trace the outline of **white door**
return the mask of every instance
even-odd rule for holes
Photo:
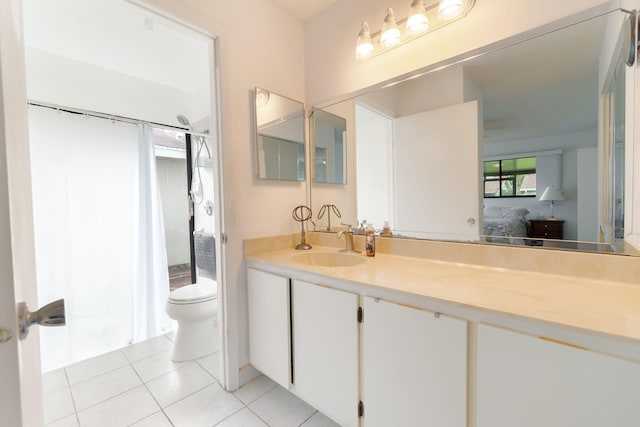
[[[284,277],[249,268],[247,269],[248,297],[249,344],[250,364],[288,390],[291,380],[291,369],[289,287],[289,279]]]
[[[0,384],[0,410],[1,424],[9,426],[39,426],[43,425],[41,389],[39,340],[37,328],[32,328],[27,340],[17,341],[17,324],[16,303],[25,300],[33,311],[37,302],[30,174],[30,162],[28,148],[28,131],[26,101],[26,85],[22,31],[22,2],[18,0],[0,1],[0,328],[11,332],[13,336],[10,340],[0,344],[0,365],[2,369]]]
[[[576,346],[486,325],[479,324],[477,337],[477,427],[484,427],[598,427],[602,426],[635,427],[640,426],[640,406],[637,401],[640,394],[640,363],[590,351]]]
[[[383,426],[432,426],[463,427],[467,425],[467,322],[421,309],[384,301],[377,298],[365,297],[362,342],[362,398],[364,405],[364,425],[368,427]]]
[[[358,342],[359,326],[357,318],[359,295],[295,280],[292,287],[293,338],[293,348],[294,368],[293,383],[296,393],[313,406],[345,427],[355,427],[359,424],[358,411]]]
[[[416,237],[456,240],[478,240],[480,232],[480,174],[478,101],[463,103],[394,119],[394,138],[396,217],[396,227],[401,234]]]

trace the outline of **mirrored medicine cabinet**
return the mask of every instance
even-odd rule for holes
[[[305,181],[305,113],[303,103],[269,91],[261,88],[256,88],[254,94],[255,130],[257,174],[260,179],[291,181]]]

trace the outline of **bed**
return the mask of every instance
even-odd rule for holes
[[[522,245],[527,235],[527,223],[526,216],[529,212],[526,208],[518,207],[492,206],[485,206],[483,213],[483,233],[487,241]]]

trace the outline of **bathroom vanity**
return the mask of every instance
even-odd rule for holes
[[[337,248],[317,247],[304,254],[292,249],[271,250],[247,255],[250,362],[256,368],[343,426],[435,425],[451,427],[640,426],[640,334],[640,287],[631,283],[598,280],[378,253],[374,259],[358,254],[362,261],[346,260],[343,267],[336,255],[316,256],[312,254],[337,254]]]

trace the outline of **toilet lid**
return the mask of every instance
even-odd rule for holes
[[[182,287],[170,292],[169,297],[169,301],[181,303],[193,303],[212,299],[217,297],[217,285],[201,284],[194,284]]]

